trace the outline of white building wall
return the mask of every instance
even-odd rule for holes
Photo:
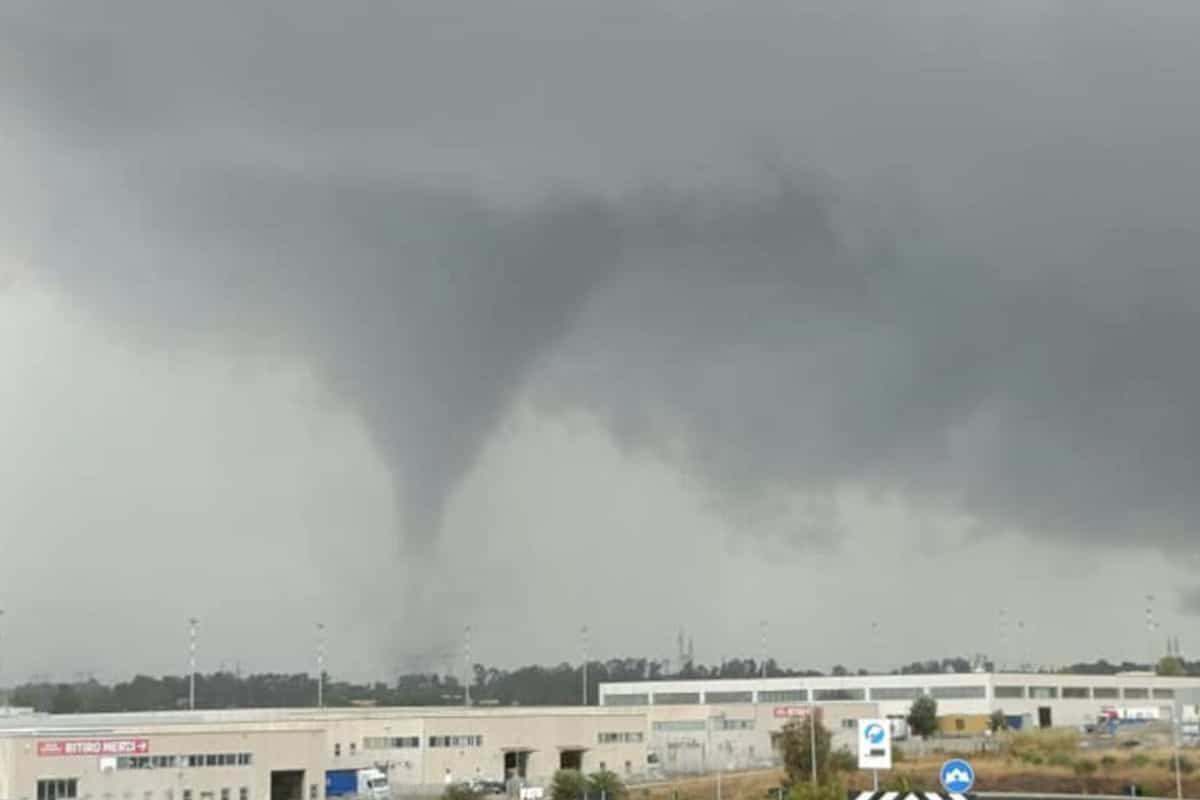
[[[1052,726],[1075,726],[1094,721],[1104,706],[1153,707],[1164,712],[1173,705],[1176,690],[1200,689],[1200,678],[1177,678],[1142,675],[1097,676],[1019,673],[983,674],[957,674],[864,676],[719,680],[700,680],[609,683],[600,685],[600,702],[605,705],[644,703],[649,706],[676,705],[686,701],[703,702],[713,695],[726,696],[739,693],[749,695],[760,705],[813,702],[831,708],[848,703],[869,702],[877,705],[881,716],[905,716],[917,695],[928,694],[938,699],[939,715],[987,715],[998,709],[1012,715],[1031,714],[1036,723],[1041,709],[1049,709]],[[796,696],[780,700],[790,692]]]

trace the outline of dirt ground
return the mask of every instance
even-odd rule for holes
[[[1136,783],[1146,796],[1175,797],[1175,778],[1169,752],[1159,752],[1150,756],[1150,763],[1138,769],[1125,761],[1102,768],[1097,760],[1095,774],[1077,775],[1074,767],[1032,766],[1001,755],[987,756],[971,759],[977,774],[976,791],[1128,795],[1130,783]],[[880,776],[880,789],[925,791],[938,790],[938,774],[944,757],[938,756],[896,764],[896,768]],[[675,780],[631,789],[631,800],[711,800],[717,797],[717,780],[712,776]],[[779,770],[724,774],[721,781],[721,800],[770,800],[784,775]],[[869,773],[851,772],[841,776],[848,790],[866,790],[872,788],[872,777]],[[1200,798],[1200,769],[1184,776],[1184,797]]]

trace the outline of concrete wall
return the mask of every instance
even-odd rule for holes
[[[662,773],[667,775],[747,768],[779,764],[779,758],[774,746],[774,739],[788,722],[802,719],[781,714],[806,712],[806,709],[785,704],[719,704],[715,705],[695,705],[653,706],[648,711],[650,730],[650,753],[656,760]],[[855,750],[857,743],[857,719],[877,716],[878,708],[873,704],[843,704],[819,708],[823,722],[833,735],[833,748]]]

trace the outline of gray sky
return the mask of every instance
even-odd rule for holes
[[[986,651],[1003,661],[1146,656],[1145,595],[1152,592],[1163,638],[1196,625],[1200,456],[1200,377],[1189,356],[1200,329],[1200,116],[1191,100],[1200,12],[1195,5],[1043,2],[874,4],[652,0],[486,2],[106,4],[103,10],[10,0],[0,9],[0,544],[0,658],[5,675],[181,669],[189,614],[203,618],[202,667],[301,668],[311,660],[316,619],[331,627],[333,671],[357,677],[453,664],[463,624],[474,625],[476,659],[500,664],[577,659],[576,629],[586,621],[597,653],[669,656],[678,625],[693,630],[702,660],[758,652],[760,619],[769,620],[772,655],[791,663],[884,665],[929,655]],[[999,639],[1000,609],[1027,623],[1024,639]]]

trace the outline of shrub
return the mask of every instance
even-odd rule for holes
[[[1196,770],[1196,764],[1185,756],[1181,755],[1179,757],[1179,768],[1181,773],[1185,774],[1189,774]]]
[[[1118,763],[1116,758],[1111,755],[1104,755],[1100,760],[1100,766],[1107,770],[1114,768]]]
[[[592,794],[599,794],[610,800],[621,800],[627,795],[627,790],[621,778],[614,772],[607,770],[602,770],[591,774],[587,780],[587,786]]]
[[[1070,754],[1059,751],[1049,753],[1048,761],[1049,765],[1055,767],[1070,767],[1074,765],[1074,760]]]
[[[1073,767],[1075,774],[1084,777],[1092,775],[1096,772],[1098,768],[1096,762],[1084,759],[1074,763]]]
[[[463,783],[452,783],[446,787],[442,794],[442,800],[479,800],[479,795],[470,785]]]
[[[1142,769],[1146,767],[1151,763],[1151,759],[1147,755],[1140,753],[1132,755],[1129,760],[1130,765],[1135,768]]]
[[[846,800],[847,792],[841,781],[831,780],[814,786],[809,782],[794,784],[789,795],[789,800]]]
[[[558,770],[553,777],[550,788],[550,796],[552,800],[577,800],[586,794],[589,788],[589,783],[582,773],[576,770]]]
[[[846,749],[840,749],[830,754],[829,767],[833,773],[844,772],[851,772],[856,770],[858,766],[856,757]]]

